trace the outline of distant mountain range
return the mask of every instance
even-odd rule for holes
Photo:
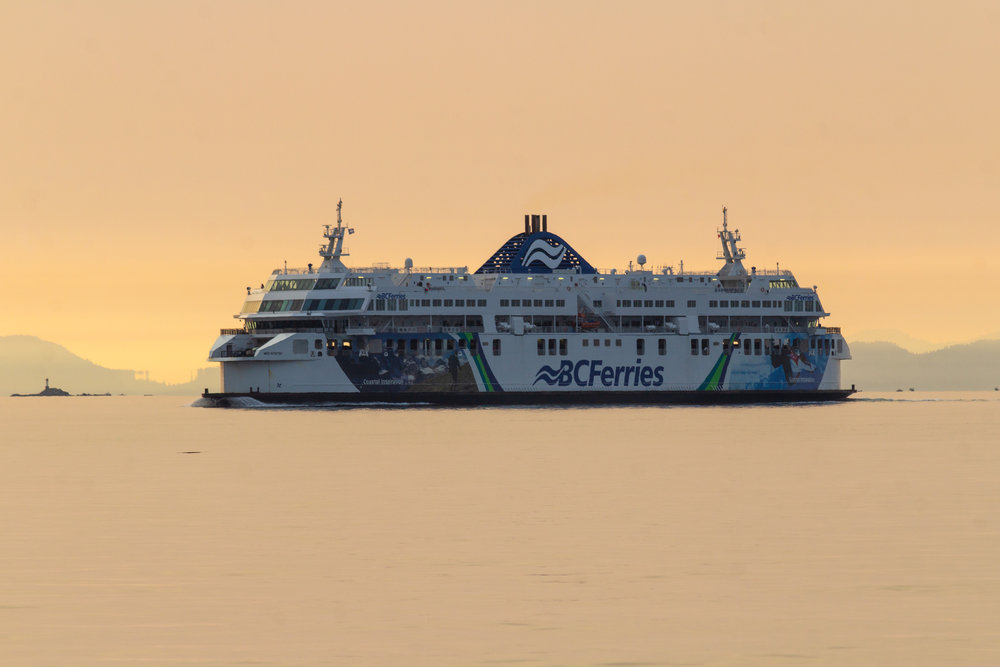
[[[859,389],[871,391],[893,391],[897,389],[938,390],[990,390],[1000,386],[1000,340],[983,340],[918,354],[912,353],[890,342],[851,342],[853,359],[842,364],[842,383],[846,388],[853,384]],[[31,336],[0,336],[0,396],[36,393],[44,387],[44,379],[49,377],[51,385],[75,394],[84,393],[198,395],[207,387],[211,391],[219,391],[219,373],[217,368],[200,368],[194,381],[180,384],[169,384],[138,379],[134,370],[108,369],[76,356],[60,345]]]
[[[858,389],[873,391],[893,391],[897,389],[938,390],[991,390],[1000,386],[1000,340],[982,340],[948,347],[915,355],[890,342],[858,342],[850,344],[853,359],[842,364],[842,383],[845,387],[855,384]]]
[[[137,379],[135,370],[108,369],[76,356],[60,345],[31,336],[0,336],[0,396],[8,396],[13,393],[33,394],[43,390],[45,378],[49,378],[51,386],[60,388],[72,394],[94,394],[103,393],[140,395],[147,394],[170,395],[200,395],[206,387],[213,391],[219,391],[219,372],[217,368],[200,369],[194,381],[180,384],[171,384]]]

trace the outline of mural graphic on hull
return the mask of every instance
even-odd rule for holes
[[[739,333],[730,338],[729,346],[699,389],[710,390],[719,388],[749,390],[817,390],[823,379],[829,359],[829,355],[810,353],[809,336],[804,334],[783,334],[781,339],[770,341],[769,350],[763,355],[746,355],[743,347],[736,344]],[[726,383],[727,369],[730,379]],[[713,378],[717,378],[717,382],[713,384]]]
[[[421,334],[397,334],[389,338],[374,337],[355,342],[352,347],[341,346],[334,356],[342,370],[354,386],[361,392],[489,392],[502,391],[482,352],[478,334],[425,333]]]
[[[373,338],[351,347],[341,347],[334,357],[353,385],[361,392],[449,392],[478,390],[470,361],[470,350],[465,346],[460,346],[455,337],[449,334],[429,333],[418,335],[398,335],[389,340]]]

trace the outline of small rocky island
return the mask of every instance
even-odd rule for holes
[[[36,394],[29,394],[25,395],[21,394],[11,394],[12,397],[42,396],[70,396],[70,394],[62,389],[49,386],[49,379],[45,378],[45,388],[40,392]]]

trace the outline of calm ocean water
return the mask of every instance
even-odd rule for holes
[[[978,665],[1000,665],[1000,393],[916,393],[864,394],[845,404],[808,406],[542,409],[196,409],[189,399],[154,397],[0,398],[0,492],[3,539],[0,551],[0,665],[184,664],[255,665]]]

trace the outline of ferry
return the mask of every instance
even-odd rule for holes
[[[642,254],[624,270],[598,270],[565,240],[548,229],[547,215],[524,215],[524,229],[508,239],[473,272],[466,267],[416,268],[410,258],[402,266],[347,267],[344,240],[356,230],[343,224],[341,200],[335,225],[325,225],[318,266],[275,269],[259,288],[248,287],[235,329],[223,329],[209,351],[209,360],[221,364],[221,393],[205,392],[199,405],[241,406],[247,397],[266,404],[365,403],[468,405],[740,403],[837,401],[847,399],[855,390],[842,388],[840,363],[852,357],[839,328],[822,323],[829,316],[814,287],[801,286],[790,270],[746,268],[739,230],[730,230],[725,207],[719,231],[721,269],[695,273],[671,266],[648,268]]]

